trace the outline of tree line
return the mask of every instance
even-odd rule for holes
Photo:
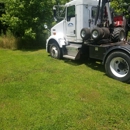
[[[4,7],[0,6],[0,20],[2,25],[4,25],[4,27],[12,32],[14,36],[19,37],[25,38],[37,39],[39,35],[40,35],[43,33],[44,29],[44,24],[47,23],[50,27],[53,21],[53,13],[52,11],[53,5],[59,3],[59,4],[63,4],[67,1],[65,0],[60,0],[62,1],[54,0],[48,0],[50,1],[44,0],[0,0],[0,4],[3,5],[4,2]],[[4,9],[4,13],[3,11]]]

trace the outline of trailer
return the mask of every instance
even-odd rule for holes
[[[74,0],[65,4],[64,9],[65,14],[64,19],[51,28],[51,34],[48,38],[46,42],[46,51],[54,58],[58,59],[65,58],[73,60],[77,60],[81,58],[83,55],[96,60],[100,60],[105,67],[105,68],[107,75],[117,80],[124,82],[129,82],[130,80],[130,44],[126,39],[126,32],[125,30],[126,24],[124,16],[114,16],[113,13],[110,8],[110,1],[108,0],[99,1],[95,0]],[[56,10],[56,5],[53,9],[54,9],[54,16],[56,20],[55,12]]]

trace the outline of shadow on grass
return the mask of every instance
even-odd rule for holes
[[[27,51],[36,51],[40,49],[45,49],[46,47],[46,41],[43,39],[35,39],[37,40],[31,39],[20,39],[17,43],[17,45],[16,50]]]
[[[13,49],[13,51],[18,50],[20,50],[24,52],[30,52],[37,51],[43,49],[41,50],[45,50],[45,45],[44,44],[42,45],[38,45],[34,44],[36,45],[27,45],[21,46],[17,49]]]
[[[78,60],[74,61],[74,60],[63,59],[65,63],[70,64],[74,66],[78,66],[84,64],[89,67],[95,70],[102,71],[100,72],[105,72],[105,69],[101,62],[102,61],[97,61],[94,59],[83,59],[85,58]]]
[[[98,61],[94,59],[81,59],[76,61],[65,59],[63,59],[65,63],[70,64],[74,66],[78,66],[84,64],[88,67],[92,68],[94,70],[99,71],[105,73],[102,75],[105,75],[112,79],[113,79],[113,78],[107,75],[105,69],[104,64],[103,66],[101,61]],[[130,81],[127,81],[127,83],[125,82],[123,83],[130,84]]]
[[[62,60],[66,63],[74,66],[79,66],[84,64],[89,67],[93,69],[98,71],[105,72],[104,64],[103,66],[101,61],[98,61],[94,59],[86,58],[82,58],[78,60],[74,60],[63,58],[64,59],[60,59]],[[51,57],[50,54],[47,56]]]

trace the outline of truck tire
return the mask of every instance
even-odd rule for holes
[[[94,28],[91,32],[91,35],[92,39],[96,40],[97,42],[97,40],[101,40],[103,36],[103,34],[104,34],[102,29],[97,27],[98,28]]]
[[[113,42],[124,41],[126,37],[125,36],[125,30],[123,28],[119,27],[118,28],[114,28],[113,33],[112,31],[111,39]]]
[[[55,58],[56,59],[61,59],[62,57],[62,52],[58,45],[56,43],[52,43],[50,46],[50,53],[51,57]]]
[[[118,80],[123,82],[127,82],[130,81],[130,56],[126,53],[119,51],[114,51],[116,52],[112,52],[107,58],[105,64],[105,69],[107,74],[111,77]]]
[[[104,39],[108,39],[110,36],[110,32],[108,28],[104,27],[102,28],[103,32],[103,37]]]
[[[88,40],[91,36],[90,31],[91,30],[87,28],[83,28],[80,33],[80,35],[83,40]]]

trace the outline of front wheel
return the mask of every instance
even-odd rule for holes
[[[123,82],[127,82],[130,81],[130,58],[128,54],[123,52],[117,51],[118,52],[114,52],[110,54],[106,60],[105,67],[106,73],[111,77],[118,80]]]
[[[57,44],[53,43],[50,45],[50,53],[51,57],[55,58],[56,59],[61,59],[62,58],[62,54],[61,50]]]

